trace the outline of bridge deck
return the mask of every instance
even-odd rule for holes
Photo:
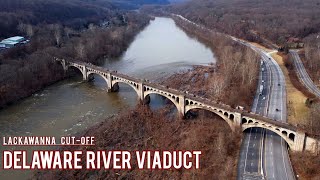
[[[244,116],[266,122],[266,123],[278,126],[289,129],[290,130],[296,131],[297,127],[291,125],[286,123],[281,122],[250,112],[233,108],[231,106],[215,101],[200,97],[184,92],[161,85],[154,83],[148,82],[147,80],[143,80],[131,77],[130,76],[119,73],[116,71],[111,71],[107,69],[88,63],[73,61],[67,61],[65,62],[74,63],[79,65],[83,65],[89,68],[100,71],[104,73],[110,73],[114,76],[115,76],[132,81],[138,84],[142,83],[147,86],[176,95],[177,96],[181,95],[190,100],[195,101],[201,102],[203,105],[208,106],[212,106],[214,107],[223,109],[227,111],[233,112],[240,113]]]

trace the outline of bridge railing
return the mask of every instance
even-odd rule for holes
[[[263,116],[247,111],[239,109],[232,108],[231,106],[226,104],[206,98],[200,97],[196,95],[185,92],[182,92],[176,89],[150,82],[146,79],[142,79],[134,78],[124,74],[122,74],[116,71],[109,70],[105,68],[94,65],[90,63],[83,62],[77,61],[69,61],[65,60],[66,63],[74,63],[80,65],[82,65],[88,68],[88,67],[92,69],[98,70],[105,73],[110,73],[115,76],[132,81],[136,83],[142,83],[147,86],[148,86],[173,94],[177,96],[182,95],[186,98],[190,99],[191,100],[200,102],[204,105],[208,106],[212,106],[218,108],[223,109],[227,111],[236,112],[248,117],[251,118],[262,121],[264,121],[267,123],[279,126],[284,127],[291,130],[295,130],[298,128],[295,126],[293,126],[287,123],[276,121],[265,116]],[[57,61],[61,61],[62,59],[55,58],[54,60]]]

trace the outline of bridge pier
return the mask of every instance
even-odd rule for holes
[[[63,59],[62,58],[61,63],[65,72],[68,70],[68,69],[65,59]]]
[[[119,91],[119,87],[118,83],[113,83],[112,76],[112,74],[111,73],[107,73],[107,92],[117,92]]]
[[[140,100],[143,104],[145,99],[144,96],[144,84],[141,82],[139,82],[138,85],[138,92],[137,92],[139,100]],[[149,96],[149,100],[150,102],[150,98]]]
[[[235,111],[234,115],[233,124],[234,122],[235,129],[241,129],[242,119],[242,114],[240,113],[236,113]]]
[[[89,80],[88,79],[87,70],[86,66],[81,66],[82,69],[83,79],[85,81]]]
[[[148,94],[145,98],[144,93],[144,86],[143,82],[139,82],[138,84],[137,91],[138,98],[141,104],[149,104],[150,102],[150,97]]]
[[[298,130],[294,139],[294,144],[292,150],[297,152],[301,152],[304,151],[304,150],[306,135],[304,132],[299,131]]]
[[[202,101],[202,100],[193,96],[184,93],[177,90],[172,90],[167,87],[163,87],[141,80],[131,78],[113,71],[104,70],[100,67],[81,62],[77,62],[67,61],[63,59],[54,58],[54,61],[59,61],[62,65],[64,70],[67,71],[70,67],[74,67],[80,70],[83,75],[83,80],[88,80],[90,74],[97,74],[102,76],[107,82],[108,86],[107,85],[108,92],[114,92],[119,90],[119,86],[118,83],[124,83],[130,85],[137,92],[139,100],[143,103],[146,104],[150,102],[150,98],[149,94],[158,94],[171,100],[177,108],[178,114],[181,118],[185,118],[186,111],[193,109],[204,109],[215,113],[225,120],[230,126],[233,131],[242,130],[253,127],[257,127],[271,130],[283,138],[289,145],[292,151],[309,151],[319,153],[320,143],[319,139],[313,137],[309,137],[303,132],[299,132],[296,127],[286,124],[252,113],[234,109],[231,107],[215,102]],[[114,76],[110,74],[114,72]],[[148,85],[144,85],[145,82]]]
[[[177,107],[180,119],[184,119],[186,111],[185,113],[186,106],[185,103],[185,97],[184,95],[180,95],[178,96],[179,100],[178,104],[179,106]]]

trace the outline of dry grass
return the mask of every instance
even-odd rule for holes
[[[294,124],[307,124],[305,116],[306,117],[308,116],[309,110],[305,103],[308,97],[294,86],[292,77],[290,78],[288,69],[286,68],[284,60],[282,56],[276,53],[272,53],[271,56],[276,60],[284,74],[286,83],[287,98],[287,102],[288,110],[287,109],[288,117],[288,122]]]
[[[320,178],[320,173],[319,169],[320,165],[320,156],[316,156],[312,154],[304,153],[295,153],[291,152],[290,155],[293,166],[295,172],[299,177],[300,180],[319,180]]]
[[[273,50],[259,44],[254,42],[247,42],[255,46],[260,48],[261,49],[262,49],[267,52],[268,52],[268,53],[273,51]]]
[[[145,150],[201,150],[200,169],[192,169],[188,170],[184,169],[177,170],[173,169],[165,170],[139,170],[134,156],[132,159],[132,170],[85,170],[51,171],[39,171],[34,175],[34,179],[132,179],[213,179],[236,179],[237,161],[240,147],[241,137],[239,133],[232,133],[230,127],[223,120],[212,113],[199,111],[197,118],[193,119],[183,120],[167,115],[171,112],[171,108],[165,108],[156,112],[152,111],[146,106],[138,106],[136,109],[125,111],[112,119],[109,119],[102,123],[90,128],[83,136],[95,136],[95,146],[86,147],[82,146],[64,147],[70,150],[127,150],[131,152]]]

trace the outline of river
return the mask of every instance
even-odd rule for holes
[[[83,82],[80,76],[61,81],[38,92],[14,105],[0,111],[0,137],[17,136],[53,136],[60,137],[64,135],[71,135],[82,131],[97,123],[105,120],[122,109],[135,106],[137,102],[137,96],[132,88],[126,85],[120,84],[120,91],[116,93],[107,93],[106,88],[106,84],[103,79],[96,76],[94,82]],[[189,37],[186,33],[176,26],[173,20],[169,18],[163,18],[157,17],[143,30],[138,34],[127,50],[120,58],[114,59],[106,59],[103,66],[110,69],[139,78],[145,78],[154,81],[178,71],[189,69],[194,65],[206,65],[210,63],[215,63],[214,54],[210,49],[193,38]],[[26,179],[31,173],[31,171],[6,171],[0,170],[0,179]],[[162,98],[156,96],[152,96],[150,105],[153,109],[159,107],[163,102]],[[32,147],[17,147],[18,150],[26,149],[31,152]],[[11,147],[5,147],[1,146],[0,151],[11,149]]]

